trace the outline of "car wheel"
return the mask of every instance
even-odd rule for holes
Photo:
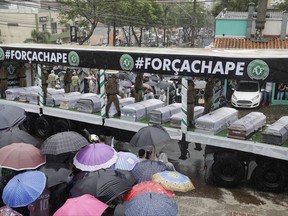
[[[251,180],[253,185],[259,190],[267,192],[281,192],[286,188],[287,184],[288,175],[287,174],[287,170],[282,164],[269,161],[264,161],[266,162],[262,162],[256,167],[251,176]]]
[[[57,133],[71,130],[70,122],[68,120],[62,119],[58,119],[58,121],[57,119],[53,125],[53,133]]]
[[[49,120],[43,116],[41,116],[41,117],[37,119],[35,125],[37,134],[42,138],[46,139],[47,138],[52,134],[52,127],[50,121],[51,120]]]
[[[39,116],[36,114],[26,114],[26,118],[25,119],[19,126],[20,129],[26,131],[30,134],[35,134],[36,132],[35,122],[36,120]]]
[[[245,174],[245,168],[243,163],[235,154],[229,153],[225,153],[218,155],[215,159],[215,161],[212,166],[212,170],[213,180],[216,185],[224,187],[229,188],[235,187],[239,185],[243,179]]]

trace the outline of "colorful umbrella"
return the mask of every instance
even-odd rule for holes
[[[7,206],[16,208],[17,207],[21,207],[26,206],[35,201],[42,193],[46,185],[46,178],[45,174],[39,171],[26,171],[28,172],[21,173],[13,177],[7,184],[4,188],[3,191],[2,197],[3,201]]]
[[[149,181],[151,180],[151,176],[156,173],[161,172],[167,169],[166,165],[163,162],[150,160],[144,160],[146,161],[142,161],[136,164],[134,168],[131,171],[133,175],[137,182]]]
[[[76,154],[74,158],[73,163],[76,167],[77,168],[83,171],[96,171],[102,169],[110,168],[112,165],[116,163],[118,156],[117,157],[117,152],[111,146],[101,143],[97,144],[91,144],[83,148]]]
[[[90,194],[94,196],[103,202],[108,203],[126,192],[132,188],[132,185],[130,185],[125,176],[116,170],[101,170],[94,172],[90,172],[87,176],[82,179],[76,181],[70,191],[71,196],[74,197],[80,196],[86,194]]]
[[[17,126],[22,123],[25,119],[26,117],[25,110],[22,108],[15,106],[10,105],[6,105],[0,104],[0,131],[9,129],[9,128]]]
[[[23,215],[14,210],[7,206],[4,206],[0,208],[0,216],[23,216]]]
[[[44,155],[41,155],[40,150],[34,146],[30,144],[20,143],[15,143],[5,146],[0,149],[0,167],[6,168],[18,171],[23,170],[35,169],[42,165],[46,163]]]
[[[165,171],[157,173],[153,175],[152,176],[152,180],[159,183],[165,188],[169,190],[182,192],[186,192],[195,189],[190,179],[186,176],[176,171]]]
[[[116,162],[113,167],[113,168],[123,170],[127,170],[129,171],[133,169],[138,162],[140,162],[140,160],[135,154],[128,152],[118,152],[118,158]]]
[[[67,181],[68,180],[68,176],[72,173],[72,170],[69,170],[64,163],[47,163],[39,168],[39,171],[43,172],[46,175],[47,179],[47,188],[49,188]]]
[[[101,216],[104,211],[108,208],[108,205],[102,202],[93,196],[89,194],[86,194],[75,198],[71,198],[66,201],[63,206],[56,211],[53,215],[54,216],[77,216],[81,215],[90,216]]]
[[[133,198],[141,194],[146,192],[150,192],[161,193],[166,195],[169,197],[173,197],[176,195],[171,191],[166,189],[160,184],[156,182],[150,181],[146,181],[137,184],[133,186],[133,188],[125,194],[123,200],[125,201],[129,201]]]
[[[175,199],[171,198],[164,194],[151,192],[146,192],[142,194],[135,197],[125,204],[125,215],[130,216],[146,216],[150,215],[165,216],[176,216],[178,212],[178,208],[177,203],[173,200]]]
[[[39,141],[35,138],[25,131],[21,130],[17,127],[13,127],[15,128],[10,128],[10,129],[1,133],[0,131],[0,148],[13,143],[28,143],[33,145],[36,146],[39,144]]]
[[[41,153],[44,154],[49,154],[56,155],[69,152],[77,151],[83,147],[89,144],[88,140],[80,134],[76,132],[72,131],[68,131],[64,132],[61,132],[53,135],[47,138],[44,142],[41,147]]]

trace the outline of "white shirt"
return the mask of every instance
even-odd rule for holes
[[[271,92],[272,90],[272,82],[267,82],[266,84],[265,91],[267,92]]]

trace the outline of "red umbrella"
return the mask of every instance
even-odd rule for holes
[[[14,170],[18,171],[22,170],[26,170],[35,169],[42,165],[46,163],[45,157],[41,154],[39,149],[31,144],[19,143],[14,143],[1,148],[0,149],[0,167]]]
[[[135,185],[134,185],[132,189],[124,195],[123,200],[125,201],[129,201],[136,196],[145,192],[152,192],[161,193],[167,195],[167,196],[172,198],[175,194],[170,190],[165,189],[162,185],[156,182],[150,181],[147,181],[139,183]]]

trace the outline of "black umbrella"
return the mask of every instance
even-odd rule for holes
[[[132,188],[132,185],[128,184],[126,176],[115,170],[99,170],[101,171],[92,172],[88,173],[84,178],[76,181],[70,191],[71,196],[74,197],[80,196],[86,194],[90,194],[94,196],[103,202],[108,203],[115,199]]]
[[[163,162],[150,160],[144,160],[144,161],[137,163],[131,172],[138,183],[141,182],[145,181],[149,181],[151,180],[151,176],[159,172],[161,172],[167,170],[167,168],[165,164]]]
[[[36,146],[40,143],[39,140],[38,140],[25,131],[18,129],[20,128],[15,127],[13,128],[11,128],[7,131],[0,132],[0,148],[13,143],[28,143],[33,145]]]
[[[89,144],[88,140],[80,134],[76,132],[72,131],[68,131],[64,132],[61,132],[53,135],[47,138],[44,142],[41,147],[41,153],[44,154],[49,154],[56,155],[69,152],[77,151],[83,147]]]
[[[2,130],[6,130],[12,127],[18,126],[19,125],[24,121],[26,117],[25,110],[22,108],[15,106],[10,105],[6,105],[0,104],[0,131]]]
[[[157,85],[157,82],[150,80],[144,83],[147,84],[152,87]]]
[[[130,141],[130,145],[131,144],[136,147],[150,146],[154,146],[156,150],[157,153],[164,147],[165,143],[171,140],[170,136],[166,129],[159,125],[152,125],[141,128],[135,135],[134,135]]]
[[[67,181],[68,180],[68,176],[72,173],[72,171],[68,169],[68,168],[65,164],[59,163],[48,163],[39,168],[39,171],[43,172],[46,176],[47,177],[47,181],[46,183],[48,188],[49,188]]]
[[[166,81],[162,81],[158,83],[157,83],[156,87],[157,87],[166,91],[168,87],[169,91],[173,89],[173,86],[171,82]]]

